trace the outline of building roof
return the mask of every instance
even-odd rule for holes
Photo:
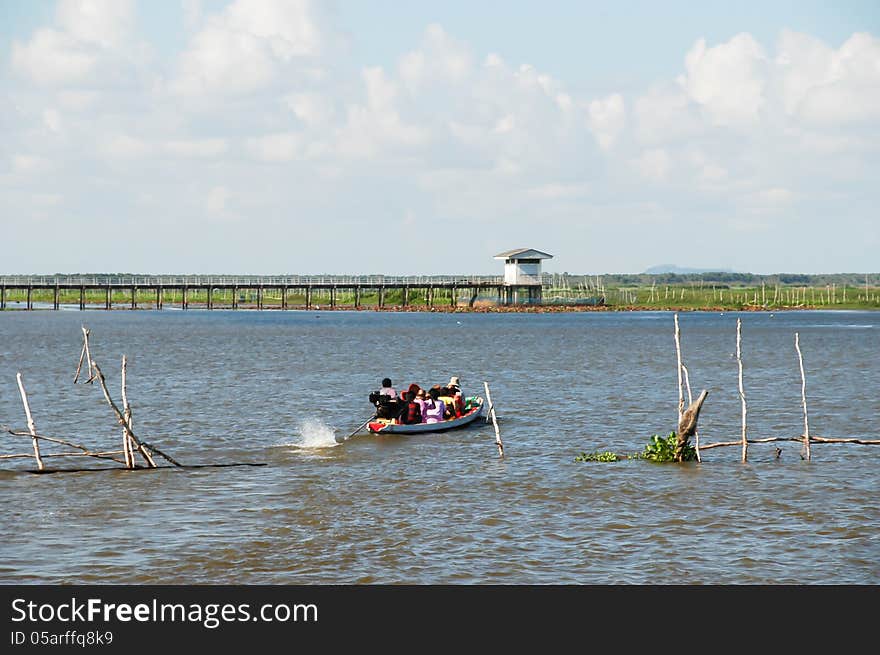
[[[549,259],[553,257],[553,255],[533,249],[525,248],[520,248],[507,251],[505,251],[494,256],[495,259]]]

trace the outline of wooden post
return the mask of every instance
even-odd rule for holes
[[[797,351],[802,381],[801,389],[802,393],[802,401],[804,417],[804,444],[805,458],[809,461],[811,457],[809,430],[807,408],[805,392],[805,375],[802,356],[799,344],[799,335],[796,331],[795,336],[795,346]]]
[[[484,381],[484,386],[489,407],[487,417],[487,422],[491,416],[494,427],[496,439],[496,445],[497,445],[500,457],[504,457],[503,444],[500,436],[500,432],[497,421],[497,418],[494,405],[491,400],[488,383]]]
[[[126,466],[126,468],[134,469],[134,456],[131,441],[128,436],[128,432],[132,430],[132,422],[130,406],[128,402],[126,390],[126,370],[127,358],[123,354],[121,373],[121,395],[123,403],[123,417],[126,422],[126,427],[123,428],[122,439],[123,437],[123,449]]]
[[[451,289],[450,298],[450,307],[457,307],[457,289],[455,285],[452,285]]]
[[[137,439],[120,411],[110,396],[107,388],[105,379],[97,364],[93,362],[96,373],[96,377],[99,381],[104,396],[117,418],[117,420],[123,427],[129,437],[147,462],[150,467],[157,468],[157,466],[151,455],[144,445]]]
[[[105,310],[112,310],[112,288],[108,282],[105,292]]]
[[[434,290],[432,285],[428,286],[426,294],[427,296],[427,305],[428,309],[433,309],[433,292]]]
[[[685,365],[682,364],[682,369],[687,392],[689,405],[693,404],[691,389],[689,382],[689,378],[688,371]],[[695,427],[694,431],[695,445],[695,450],[697,461],[701,462],[700,446],[699,441],[699,432]]]
[[[134,286],[131,289],[131,309],[133,310],[137,308],[137,303],[136,299],[137,293],[137,288],[138,287]]]
[[[89,348],[88,339],[90,332],[91,331],[84,326],[81,327],[83,333],[84,339],[83,347],[73,382],[77,383],[84,357],[87,358],[89,379],[88,377],[87,383],[92,383],[94,379],[92,368],[92,361]]]
[[[379,287],[378,298],[378,306],[380,309],[384,307],[385,289],[384,285]]]
[[[31,311],[32,307],[32,288],[31,284],[28,284],[26,294],[26,309]]]
[[[747,460],[748,441],[747,438],[747,408],[743,382],[743,368],[741,352],[741,319],[737,318],[736,346],[736,356],[738,364],[738,388],[741,401],[741,408],[742,424],[741,429],[742,451],[742,461],[744,464]]]
[[[405,283],[402,287],[402,306],[406,308],[409,304],[409,287]]]
[[[59,285],[56,283],[54,287],[53,294],[53,309],[58,311],[59,307]]]
[[[213,285],[209,285],[207,289],[207,309],[212,311],[213,307]]]
[[[354,290],[354,303],[355,309],[359,309],[360,305],[361,291],[361,286],[357,285]]]
[[[85,304],[85,289],[84,285],[80,285],[79,310],[84,310]]]
[[[156,288],[156,309],[161,311],[162,307],[162,286],[158,285]]]
[[[263,287],[261,286],[257,288],[257,306],[258,310],[262,310],[263,308]]]
[[[306,309],[310,309],[312,302],[312,289],[311,285],[305,286],[305,295]]]
[[[701,408],[708,394],[708,390],[703,390],[698,398],[690,404],[688,408],[683,412],[681,420],[678,425],[675,453],[674,454],[674,461],[681,462],[684,458],[684,451],[690,437],[696,433],[698,418]]]
[[[36,429],[31,413],[28,402],[27,397],[22,381],[21,372],[17,373],[17,380],[27,419],[28,427],[31,434],[34,454],[39,471],[44,469],[44,465],[40,455],[39,447]]]
[[[336,305],[337,290],[335,286],[334,286],[329,289],[330,307],[335,309]]]
[[[0,310],[5,310],[6,306],[6,285],[0,285]]]
[[[288,286],[284,285],[281,290],[281,294],[282,310],[288,310]]]
[[[674,316],[674,337],[676,349],[677,359],[678,391],[678,423],[681,423],[684,406],[682,379],[682,365],[680,339],[680,334],[678,318],[677,312]]]
[[[238,309],[238,285],[233,285],[232,290],[232,309]]]
[[[182,287],[182,297],[181,306],[182,310],[186,310],[188,307],[188,301],[187,297],[188,289],[187,285],[184,284]]]

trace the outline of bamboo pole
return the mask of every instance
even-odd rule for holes
[[[804,418],[804,433],[803,438],[805,457],[809,462],[811,458],[810,441],[807,408],[805,390],[805,375],[801,350],[799,344],[799,335],[796,331],[795,336],[795,345],[798,356],[802,383],[801,387]]]
[[[44,470],[44,465],[40,453],[36,429],[29,406],[27,397],[22,380],[20,371],[17,375],[17,381],[20,393],[26,414],[28,426],[31,435],[34,454],[37,464],[39,470]]]
[[[674,337],[676,349],[677,361],[678,389],[678,418],[677,425],[681,423],[684,406],[683,390],[682,383],[682,365],[680,339],[680,334],[678,318],[677,312],[674,316]]]
[[[691,389],[689,382],[689,378],[688,371],[685,365],[682,364],[682,369],[687,390],[688,400],[689,405],[693,404]],[[698,430],[695,428],[694,432],[695,444],[695,450],[697,461],[701,462],[699,434]]]
[[[134,468],[134,454],[131,442],[128,436],[128,432],[132,430],[132,424],[131,409],[127,399],[126,386],[126,380],[127,358],[123,354],[121,372],[121,393],[123,404],[123,416],[126,422],[127,427],[123,428],[122,436],[126,467],[130,469]]]
[[[496,441],[500,457],[504,457],[503,447],[503,443],[500,436],[500,432],[494,405],[491,399],[488,383],[484,380],[484,386],[486,393],[487,401],[489,404],[488,417],[491,417],[495,431]]]
[[[738,366],[738,389],[741,401],[742,423],[741,431],[742,459],[743,464],[747,461],[747,451],[748,447],[747,430],[747,408],[743,382],[743,370],[741,344],[741,319],[737,317],[736,346],[736,355]]]

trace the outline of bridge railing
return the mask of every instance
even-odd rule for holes
[[[159,286],[208,285],[226,286],[241,285],[261,285],[267,287],[289,285],[330,285],[381,284],[395,285],[404,284],[418,285],[483,284],[504,284],[503,276],[453,275],[415,276],[365,275],[304,275],[258,276],[194,275],[97,275],[0,275],[0,284],[11,286],[25,286],[29,285],[52,286],[56,285],[69,287],[82,286]]]

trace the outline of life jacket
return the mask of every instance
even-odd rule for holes
[[[402,415],[403,421],[406,424],[414,424],[421,423],[422,416],[421,411],[421,406],[413,400],[408,402]]]

